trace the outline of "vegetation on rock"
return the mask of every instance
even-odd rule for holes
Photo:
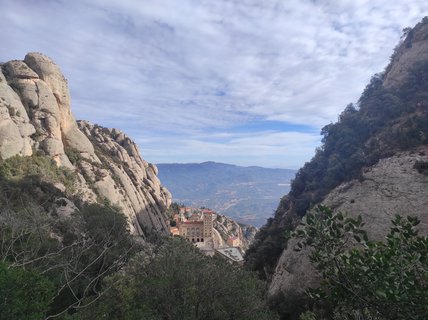
[[[105,286],[112,287],[109,291],[92,305],[90,309],[83,310],[72,317],[74,319],[150,319],[273,319],[277,317],[267,308],[264,298],[265,284],[253,275],[220,259],[207,257],[198,250],[180,238],[165,239],[151,248],[150,252],[135,257],[124,271],[111,277],[105,281]]]
[[[78,319],[162,319],[275,319],[275,315],[268,310],[265,298],[265,284],[250,273],[220,260],[204,256],[193,246],[179,239],[165,239],[154,232],[146,236],[146,242],[130,234],[127,221],[121,210],[109,204],[86,204],[71,193],[55,186],[58,182],[69,187],[74,181],[68,169],[58,168],[52,160],[42,154],[30,157],[14,157],[0,161],[0,260],[0,298],[3,303],[0,319],[63,319],[71,317]]]
[[[20,312],[19,304],[27,304],[26,299],[33,299],[34,306],[28,302],[28,308],[23,311],[29,319],[42,319],[42,315],[53,318],[66,312],[82,306],[83,299],[88,296],[101,295],[100,284],[102,279],[119,270],[134,252],[136,246],[128,230],[128,223],[120,210],[107,204],[86,204],[54,185],[55,183],[72,184],[73,180],[66,169],[58,168],[48,157],[37,155],[30,157],[13,157],[0,162],[0,259],[5,263],[2,267],[11,279],[16,276],[16,293],[8,289],[9,282],[1,282],[2,301],[10,301],[10,306],[17,303],[16,312]],[[20,295],[19,290],[29,286],[33,286],[36,298],[32,298],[33,291],[27,289],[28,295]],[[7,319],[24,318],[10,313]]]
[[[282,235],[286,231],[293,230],[308,210],[323,200],[330,191],[342,183],[354,179],[361,178],[362,168],[372,166],[380,160],[401,151],[428,144],[428,61],[424,60],[414,64],[405,80],[397,86],[387,88],[383,84],[386,73],[378,74],[373,77],[360,98],[357,104],[349,104],[339,117],[337,122],[326,125],[321,131],[322,138],[322,146],[317,149],[314,157],[301,168],[292,182],[289,194],[283,198],[273,218],[268,220],[265,226],[261,228],[252,247],[247,252],[246,260],[248,268],[257,271],[262,278],[269,279],[272,275],[279,257],[285,245]],[[424,19],[421,24],[428,24],[428,20]]]
[[[306,215],[305,222],[292,235],[302,239],[294,250],[301,250],[304,246],[311,249],[310,260],[323,279],[320,287],[306,290],[312,303],[312,311],[305,314],[301,319],[374,319],[379,320],[386,319],[412,319],[419,320],[426,319],[428,315],[428,236],[419,236],[416,227],[419,223],[418,218],[396,216],[392,222],[392,226],[384,242],[373,242],[368,239],[361,216],[357,219],[348,218],[343,213],[334,213],[327,207],[320,206]]]

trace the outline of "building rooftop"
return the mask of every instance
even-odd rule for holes
[[[194,224],[203,224],[203,221],[185,221],[181,223],[184,224],[189,225]]]
[[[225,248],[222,248],[216,249],[216,253],[217,252],[223,256],[235,262],[243,262],[244,260],[244,259],[239,248],[235,247],[229,247]]]

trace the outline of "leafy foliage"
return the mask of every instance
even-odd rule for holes
[[[220,260],[204,256],[194,247],[178,239],[166,240],[154,235],[147,238],[153,245],[138,245],[129,233],[126,219],[118,209],[108,204],[86,204],[74,198],[77,209],[64,215],[54,209],[63,204],[66,195],[51,184],[61,177],[53,174],[57,168],[44,160],[41,161],[48,166],[44,169],[36,170],[34,175],[26,176],[27,169],[9,174],[12,169],[7,169],[4,178],[0,180],[0,259],[6,262],[11,271],[21,272],[33,270],[42,277],[49,277],[53,289],[48,297],[40,287],[34,286],[34,293],[47,298],[36,318],[54,319],[59,318],[160,319],[257,319],[275,319],[266,306],[264,283],[246,271]],[[17,292],[25,287],[23,283],[16,283]],[[22,303],[26,300],[18,297],[16,303]],[[18,304],[15,309],[20,310]]]
[[[83,310],[75,315],[72,319],[92,319],[96,318],[121,319],[252,319],[275,319],[275,315],[268,310],[264,300],[264,283],[257,279],[249,273],[220,259],[207,257],[194,247],[180,239],[175,238],[166,240],[163,244],[153,249],[152,253],[147,255],[145,260],[140,256],[133,261],[125,273],[111,277],[104,285],[112,287],[110,291],[92,305],[91,310]]]
[[[324,280],[319,288],[308,290],[309,296],[319,302],[320,309],[313,310],[318,314],[318,319],[410,319],[419,320],[426,319],[428,315],[428,236],[420,237],[415,227],[419,224],[418,218],[396,216],[392,222],[392,226],[385,242],[379,242],[369,241],[367,234],[362,228],[363,224],[361,217],[354,219],[346,217],[341,213],[334,213],[327,207],[319,206],[312,212],[307,214],[303,227],[297,230],[293,235],[304,239],[297,246],[296,251],[309,245],[312,249],[309,259],[322,276]]]
[[[47,157],[37,155],[27,158],[15,157],[0,162],[0,260],[6,262],[10,270],[20,271],[29,269],[51,280],[53,285],[53,293],[47,302],[49,309],[46,315],[50,318],[54,318],[74,309],[83,307],[83,299],[89,296],[99,296],[102,292],[100,285],[102,279],[118,271],[136,251],[136,245],[129,233],[126,219],[119,209],[106,204],[85,204],[78,199],[66,194],[54,186],[55,182],[73,183],[68,171],[59,168]],[[75,207],[69,208],[67,214],[58,214],[57,210],[67,201],[66,197],[74,201]],[[11,317],[8,319],[15,319],[23,317]]]
[[[42,319],[49,306],[49,302],[53,295],[53,283],[36,271],[32,270],[26,270],[18,268],[9,268],[8,265],[2,262],[0,266],[0,319],[20,319],[37,320]]]
[[[272,218],[269,218],[267,222],[257,233],[253,243],[247,251],[245,256],[246,262],[246,268],[250,270],[254,270],[258,272],[260,278],[264,280],[269,280],[276,266],[277,259],[284,248],[284,228],[278,228]]]
[[[53,160],[46,156],[35,153],[29,157],[14,156],[5,160],[0,160],[0,181],[6,182],[35,179],[49,183],[59,182],[64,184],[68,190],[74,190],[73,186],[75,178],[72,172],[65,168],[58,167]]]

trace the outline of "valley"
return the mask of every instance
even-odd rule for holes
[[[372,3],[365,1],[334,3],[327,1],[276,2],[262,1],[166,1],[124,1],[124,3],[75,1],[7,1],[2,3],[2,50],[0,72],[0,320],[141,320],[427,320],[428,316],[428,18],[420,13],[428,10],[428,3],[417,1]],[[263,165],[245,167],[222,162]],[[374,74],[363,89],[369,71]],[[76,120],[74,112],[86,120]]]
[[[265,223],[275,210],[281,197],[290,190],[290,182],[296,171],[289,169],[274,169],[258,167],[243,167],[227,164],[211,162],[205,162],[198,164],[157,164],[161,181],[171,192],[173,196],[173,201],[195,207],[208,207],[239,222],[259,227]]]

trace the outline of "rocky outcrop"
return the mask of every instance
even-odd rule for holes
[[[132,222],[133,226],[141,232],[140,228],[149,228],[159,231],[167,232],[168,228],[166,223],[167,219],[165,212],[167,208],[171,203],[171,195],[167,189],[162,187],[158,178],[156,166],[148,163],[141,158],[137,145],[122,132],[116,129],[109,129],[83,121],[79,121],[79,128],[92,142],[96,147],[100,163],[89,161],[83,158],[75,162],[81,168],[87,180],[92,183],[97,194],[120,206]]]
[[[412,29],[409,29],[405,39],[396,48],[390,64],[386,70],[383,85],[387,88],[393,88],[398,86],[404,82],[409,75],[412,69],[420,62],[427,61],[428,59],[428,17],[426,17]]]
[[[336,211],[341,211],[352,217],[362,216],[369,238],[376,240],[383,240],[389,230],[390,222],[396,214],[417,216],[421,221],[419,228],[421,234],[428,234],[428,175],[415,167],[417,163],[428,163],[428,147],[423,146],[415,150],[399,153],[391,157],[381,160],[375,165],[363,171],[362,178],[344,183],[332,190],[325,199],[323,203]],[[279,291],[288,292],[302,291],[306,288],[318,282],[318,276],[310,264],[307,251],[293,252],[295,243],[290,241],[281,256],[270,286],[270,293],[273,294]]]
[[[48,57],[39,53],[28,53],[23,61],[15,60],[0,65],[0,159],[6,159],[16,155],[23,156],[30,156],[36,151],[51,157],[58,165],[72,170],[78,178],[75,188],[81,199],[92,202],[108,200],[112,204],[121,207],[128,218],[131,230],[135,233],[144,234],[144,230],[154,230],[167,233],[165,210],[171,203],[171,194],[160,185],[157,175],[157,168],[143,160],[135,143],[119,130],[109,129],[83,122],[77,123],[71,112],[71,101],[67,82],[58,66]]]
[[[11,73],[11,66],[16,65],[17,64],[12,62],[0,69],[0,157],[7,158],[17,154],[25,156],[32,154],[32,150],[33,140],[30,138],[36,131],[34,127],[30,122],[27,112],[18,95],[8,84],[2,69],[8,69]],[[29,69],[24,67],[25,71],[21,74],[31,73]],[[32,76],[37,78],[37,75],[33,72]]]
[[[15,154],[31,155],[31,147],[42,150],[56,161],[58,165],[74,168],[65,154],[64,147],[68,146],[75,147],[85,153],[88,158],[97,161],[92,145],[84,135],[78,130],[76,122],[71,113],[70,98],[67,83],[58,66],[50,58],[38,53],[28,53],[23,61],[11,61],[4,64],[2,70],[6,81],[2,82],[2,86],[8,86],[4,91],[9,92],[13,89],[20,99],[15,99],[9,94],[2,95],[5,104],[16,110],[18,117],[12,119],[16,127],[26,127],[26,130],[21,130],[21,135],[25,146],[21,152],[10,152],[6,150],[0,153],[1,158],[7,158]],[[29,118],[33,128],[27,125]],[[0,144],[5,145],[3,138]],[[31,141],[25,139],[31,136]]]
[[[220,244],[220,246],[227,244],[227,240],[231,237],[237,237],[239,240],[240,246],[243,251],[246,251],[254,240],[256,234],[258,229],[255,227],[250,225],[240,224],[233,220],[223,215],[215,214],[213,218],[213,227],[216,231],[214,233],[214,237],[217,237],[214,242]]]

